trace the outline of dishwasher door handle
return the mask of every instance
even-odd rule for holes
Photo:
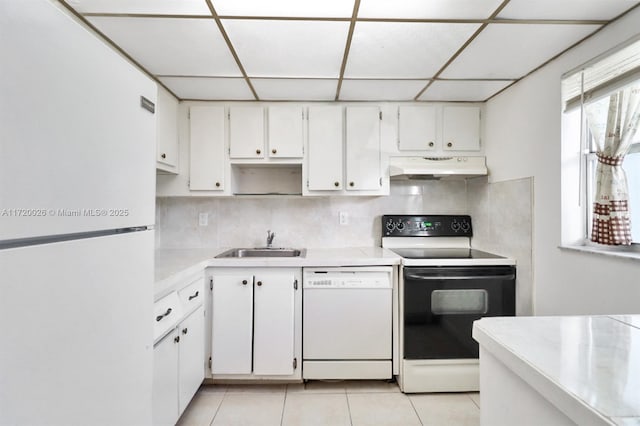
[[[421,275],[407,274],[404,279],[421,280],[427,281],[438,280],[465,280],[488,279],[515,279],[515,274],[495,275],[474,275],[448,276],[426,275]]]

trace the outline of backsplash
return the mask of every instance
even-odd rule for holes
[[[427,212],[433,214],[467,214],[466,185],[465,181],[411,181],[394,183],[391,188],[391,195],[383,197],[269,197],[198,198],[194,197],[157,198],[156,215],[156,248],[184,248],[253,247],[266,245],[267,229],[275,232],[274,246],[325,248],[379,246],[381,241],[380,216],[384,214],[418,214]],[[339,225],[339,212],[345,212],[348,216],[348,225]],[[208,221],[208,226],[199,226],[200,213],[206,213]]]
[[[474,247],[501,255],[515,258],[517,262],[516,307],[517,315],[532,315],[533,309],[532,242],[533,210],[533,178],[518,179],[487,184],[486,179],[477,179],[469,180],[467,184],[469,213],[473,220],[474,236],[471,243]]]
[[[257,247],[266,245],[267,229],[275,232],[274,247],[327,248],[380,246],[381,241],[380,217],[384,214],[471,214],[475,233],[471,244],[476,248],[515,258],[517,262],[517,294],[516,307],[518,315],[530,315],[532,311],[532,212],[533,178],[528,178],[488,184],[486,177],[465,181],[411,181],[393,183],[390,195],[385,197],[263,197],[204,198],[188,197],[157,198],[156,219],[156,248],[198,248]],[[339,212],[348,214],[348,225],[339,225]],[[199,226],[199,216],[202,212],[207,215],[208,226]]]

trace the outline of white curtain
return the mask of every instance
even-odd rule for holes
[[[631,226],[628,207],[628,190],[626,176],[622,165],[624,158],[639,127],[640,115],[640,85],[621,90],[604,99],[587,105],[586,110],[588,126],[596,144],[598,161],[596,169],[596,183],[593,210],[593,222],[591,240],[597,243],[608,245],[631,245]]]

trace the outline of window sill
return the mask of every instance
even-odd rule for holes
[[[630,247],[618,248],[609,248],[592,245],[563,245],[558,248],[565,250],[589,253],[611,257],[629,259],[635,261],[640,261],[640,249],[637,244]]]

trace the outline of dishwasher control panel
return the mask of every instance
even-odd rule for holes
[[[390,272],[374,271],[351,272],[323,271],[318,270],[311,273],[306,273],[303,284],[303,288],[312,289],[345,289],[350,288],[357,289],[392,288],[392,284]]]

